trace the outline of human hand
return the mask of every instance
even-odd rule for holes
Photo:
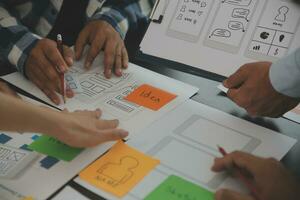
[[[106,22],[102,20],[96,20],[88,23],[85,27],[80,33],[77,40],[75,45],[75,49],[76,59],[79,60],[82,56],[83,50],[86,44],[90,44],[90,47],[87,56],[85,60],[85,66],[87,69],[90,68],[95,58],[100,52],[102,50],[104,50],[104,74],[106,78],[110,78],[112,74],[112,70],[114,71],[115,75],[120,76],[122,75],[122,69],[126,69],[128,66],[128,56],[126,48],[122,39],[119,34],[111,25]]]
[[[246,179],[250,182],[252,186],[256,189],[258,197],[254,197],[250,195],[245,195],[226,189],[222,189],[216,192],[215,197],[216,200],[284,200],[294,200],[300,198],[299,185],[296,181],[287,170],[283,167],[281,163],[276,160],[272,158],[260,158],[246,153],[240,152],[234,152],[229,154],[222,158],[216,158],[213,166],[212,170],[216,172],[220,172],[225,170],[235,172],[239,171],[243,174]]]
[[[254,116],[258,116],[279,117],[286,112],[297,106],[300,100],[289,97],[279,93],[274,89],[270,81],[269,76],[269,71],[271,64],[270,62],[257,62],[255,63],[250,63],[244,65],[226,80],[223,83],[225,87],[229,88],[227,96],[238,105],[246,110],[250,115]]]
[[[26,62],[25,67],[25,72],[28,78],[38,87],[56,104],[60,104],[60,99],[56,93],[57,92],[62,94],[61,89],[61,83],[58,70],[61,72],[66,72],[73,63],[73,53],[71,49],[64,45],[64,59],[57,48],[57,44],[53,41],[45,38],[40,40],[31,51]],[[74,95],[72,90],[67,87],[66,92],[67,97],[71,98]]]
[[[18,98],[22,98],[18,95],[17,94],[14,90],[13,90],[5,83],[1,81],[0,82],[0,92],[6,94],[7,94],[14,97]]]
[[[52,123],[48,125],[44,125],[45,132],[63,142],[68,145],[75,147],[92,147],[104,142],[122,139],[128,136],[128,132],[121,129],[117,129],[118,124],[118,120],[103,120],[99,119],[101,116],[101,112],[99,109],[94,111],[80,111],[70,112],[66,111],[58,113],[58,116],[51,118]]]

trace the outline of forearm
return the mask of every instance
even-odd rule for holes
[[[276,91],[283,94],[291,97],[298,98],[300,97],[300,48],[296,50],[296,51],[272,64],[269,75],[272,85]]]
[[[29,132],[46,133],[51,133],[52,129],[56,127],[56,123],[59,119],[59,112],[46,108],[33,105],[16,98],[5,95],[0,92],[0,130],[5,131]]]

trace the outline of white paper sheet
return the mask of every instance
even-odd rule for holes
[[[297,106],[297,107],[283,115],[285,117],[295,122],[300,123],[300,105]]]
[[[246,63],[262,60],[269,61],[274,61],[292,51],[300,46],[300,28],[299,24],[300,16],[300,6],[290,0],[210,0],[196,1],[174,0],[166,2],[162,0],[159,6],[158,12],[162,11],[161,7],[167,6],[162,23],[151,23],[141,44],[141,49],[143,53],[170,60],[175,61],[222,75],[227,76],[233,73],[242,65]]]
[[[114,119],[116,118],[120,120],[120,127],[129,131],[130,135],[133,135],[146,126],[150,124],[194,95],[199,90],[192,86],[159,74],[149,70],[145,69],[134,64],[129,64],[129,69],[125,71],[121,78],[115,77],[108,80],[103,77],[103,68],[102,64],[103,60],[103,55],[101,55],[96,58],[92,67],[88,72],[83,67],[83,61],[75,62],[69,72],[76,81],[77,85],[81,87],[76,91],[83,91],[76,94],[74,98],[68,99],[66,104],[58,106],[60,108],[66,108],[71,111],[79,109],[94,109],[99,108],[103,110],[103,118],[110,119]],[[177,97],[158,111],[153,111],[147,108],[128,102],[122,98],[126,96],[137,87],[143,84],[148,84],[177,95]],[[20,73],[18,72],[1,77],[5,80],[33,95],[55,106],[45,95],[42,91],[37,88],[34,84],[24,78]]]
[[[268,129],[262,127],[209,107],[191,100],[189,100],[146,129],[137,137],[131,139],[126,143],[133,147],[160,160],[161,164],[127,195],[124,199],[142,199],[169,175],[174,174],[200,185],[212,191],[225,187],[245,192],[243,188],[239,187],[239,183],[223,173],[219,174],[213,173],[210,169],[213,163],[214,158],[221,156],[217,148],[217,144],[221,146],[229,152],[239,150],[251,153],[255,155],[266,157],[273,157],[280,160],[292,147],[296,142],[296,140]],[[118,199],[104,192],[92,186],[87,184],[78,177],[75,181],[81,184],[90,190],[100,195],[109,199]]]
[[[77,191],[72,188],[73,187],[67,186],[64,189],[58,193],[52,200],[90,200],[84,196]]]

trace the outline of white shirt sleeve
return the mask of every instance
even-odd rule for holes
[[[269,75],[271,83],[275,90],[282,94],[286,95],[291,97],[298,98],[300,97],[300,48],[298,48],[298,49],[289,55],[280,59],[276,62],[274,62],[271,66]]]

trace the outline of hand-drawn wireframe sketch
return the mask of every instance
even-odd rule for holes
[[[242,42],[252,18],[257,6],[259,0],[224,0],[219,3],[214,19],[208,32],[204,44],[209,47],[232,53],[238,53]]]
[[[215,29],[209,37],[209,38],[213,36],[218,37],[228,38],[231,37],[231,31],[230,31],[226,29]]]
[[[240,31],[245,32],[244,26],[242,22],[238,21],[229,21],[228,26],[229,29],[232,30],[242,30]]]
[[[285,55],[290,47],[294,38],[296,32],[299,27],[300,18],[300,14],[298,10],[292,2],[286,1],[279,1],[279,3],[275,4],[270,0],[268,0],[264,10],[256,26],[254,33],[247,49],[245,53],[246,56],[257,60],[264,60],[275,61]]]
[[[9,146],[8,145],[0,144],[0,178],[5,179],[10,179],[14,178],[23,170],[36,158],[37,154],[33,152],[27,151]]]
[[[289,8],[287,6],[283,6],[279,8],[278,11],[278,15],[276,15],[275,20],[277,21],[284,22],[286,21],[286,17],[289,11]]]
[[[66,73],[65,75],[65,79],[67,87],[69,87],[75,94],[79,94],[82,93],[82,87],[80,85],[78,80],[77,79],[76,74],[70,73]]]
[[[173,17],[170,22],[167,32],[167,35],[173,37],[177,39],[183,40],[191,42],[197,42],[201,34],[202,30],[206,23],[207,18],[211,10],[214,0],[209,0],[211,1],[206,0],[194,1],[178,0],[177,7],[174,12]]]
[[[248,23],[249,21],[248,16],[249,18],[250,11],[249,9],[239,8],[234,8],[232,13],[232,17],[235,18],[245,19]]]
[[[109,182],[112,187],[116,187],[122,184],[125,184],[128,180],[134,176],[134,171],[139,165],[139,160],[131,156],[125,156],[119,159],[121,160],[117,163],[107,163],[101,166],[97,171],[99,174],[99,176],[104,176],[109,179],[107,180],[105,179],[108,184]]]
[[[252,0],[222,0],[222,3],[226,3],[238,6],[248,6],[250,5]]]

